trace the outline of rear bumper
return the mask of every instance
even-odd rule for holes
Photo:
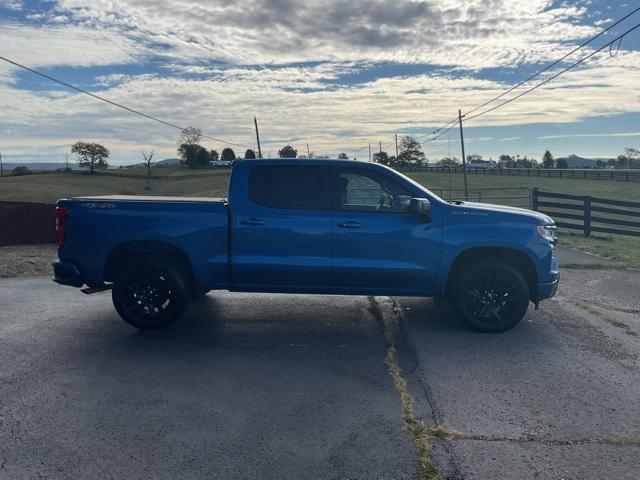
[[[82,277],[81,273],[77,267],[77,266],[72,263],[63,261],[57,261],[52,263],[54,271],[53,281],[60,284],[78,287],[82,287],[84,283]]]

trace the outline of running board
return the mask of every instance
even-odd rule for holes
[[[88,287],[81,289],[81,292],[88,295],[105,291],[111,290],[113,285],[111,284],[103,284],[102,286],[92,287]]]

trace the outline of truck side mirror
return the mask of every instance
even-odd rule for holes
[[[429,200],[425,198],[410,198],[409,211],[416,214],[422,216],[431,217],[431,206]]]

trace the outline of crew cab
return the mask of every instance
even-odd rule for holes
[[[555,224],[549,216],[523,209],[479,203],[444,201],[426,188],[389,167],[365,162],[318,159],[260,159],[239,161],[232,170],[227,198],[118,196],[90,196],[58,200],[56,214],[59,260],[53,264],[55,283],[83,288],[85,294],[111,289],[115,309],[126,322],[141,329],[163,328],[177,319],[191,300],[214,290],[319,294],[417,296],[448,299],[456,312],[474,328],[483,331],[503,331],[520,322],[529,306],[554,295],[560,275],[554,254]]]

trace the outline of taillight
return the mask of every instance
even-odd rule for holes
[[[68,209],[63,207],[56,207],[56,232],[57,242],[59,246],[63,246],[65,241],[64,230],[64,224],[63,220],[67,217],[68,213]]]

